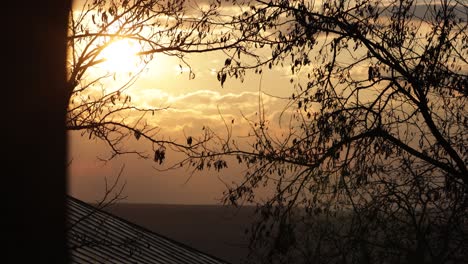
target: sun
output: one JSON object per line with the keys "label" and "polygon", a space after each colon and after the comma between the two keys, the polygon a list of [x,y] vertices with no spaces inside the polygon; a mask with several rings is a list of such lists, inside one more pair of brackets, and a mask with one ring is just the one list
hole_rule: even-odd
{"label": "sun", "polygon": [[113,42],[103,49],[100,55],[105,61],[99,66],[107,71],[115,73],[133,73],[139,70],[142,64],[141,58],[137,54],[142,50],[138,42],[127,39],[121,39]]}

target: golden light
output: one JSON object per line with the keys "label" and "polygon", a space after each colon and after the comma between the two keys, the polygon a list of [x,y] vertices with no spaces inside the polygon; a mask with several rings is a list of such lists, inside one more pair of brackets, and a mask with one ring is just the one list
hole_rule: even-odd
{"label": "golden light", "polygon": [[136,54],[141,51],[140,45],[135,41],[125,39],[119,40],[112,43],[101,52],[100,56],[106,60],[102,64],[98,65],[105,70],[116,73],[133,73],[139,70],[142,65],[141,58]]}

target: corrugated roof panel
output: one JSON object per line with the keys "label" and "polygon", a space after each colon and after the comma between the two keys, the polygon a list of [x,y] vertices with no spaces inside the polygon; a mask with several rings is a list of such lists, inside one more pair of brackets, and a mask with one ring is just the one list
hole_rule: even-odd
{"label": "corrugated roof panel", "polygon": [[186,263],[195,264],[199,263],[208,264],[226,264],[227,262],[199,251],[190,247],[153,232],[135,224],[96,208],[73,197],[69,197],[68,202],[68,221],[70,228],[68,235],[68,242],[72,263],[144,263],[181,264]]}

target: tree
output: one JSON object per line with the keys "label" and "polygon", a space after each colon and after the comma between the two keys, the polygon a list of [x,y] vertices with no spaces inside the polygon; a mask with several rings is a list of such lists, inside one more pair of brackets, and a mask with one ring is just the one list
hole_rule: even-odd
{"label": "tree", "polygon": [[[283,112],[286,129],[276,134],[271,121],[259,112],[257,120],[248,120],[251,125],[249,147],[233,141],[233,135],[218,136],[187,150],[188,158],[180,163],[201,170],[226,168],[233,157],[247,168],[242,182],[229,188],[225,195],[226,203],[239,204],[243,201],[258,202],[259,222],[251,229],[252,255],[258,254],[266,263],[296,261],[326,263],[396,263],[405,262],[456,263],[467,258],[468,232],[466,220],[468,215],[468,113],[466,108],[468,92],[468,46],[467,23],[468,5],[461,0],[424,1],[399,0],[385,1],[347,1],[325,0],[320,4],[310,1],[252,1],[231,1],[243,11],[223,21],[237,45],[226,50],[228,57],[217,75],[221,85],[229,78],[243,78],[251,69],[259,74],[271,67],[287,65],[296,78],[291,78],[291,95]],[[256,201],[256,190],[262,186],[270,186],[275,192],[265,201]],[[266,49],[272,53],[266,57],[261,55]]]}
{"label": "tree", "polygon": [[[160,163],[164,160],[166,144],[186,153],[188,158],[176,165],[186,165],[198,170],[210,168],[221,171],[234,159],[248,168],[243,181],[226,192],[226,202],[236,204],[246,200],[254,203],[259,186],[269,186],[276,192],[259,205],[260,221],[252,229],[252,252],[269,261],[286,261],[291,258],[324,262],[402,262],[416,260],[439,262],[455,262],[466,257],[467,237],[466,221],[468,184],[467,161],[467,117],[466,103],[468,91],[467,60],[467,5],[460,0],[422,1],[399,0],[385,1],[324,1],[320,3],[301,1],[214,1],[201,8],[187,12],[185,1],[117,1],[96,1],[86,4],[78,16],[71,16],[69,45],[71,52],[67,89],[70,101],[67,123],[68,130],[82,130],[107,142],[112,151],[111,156],[132,152],[145,157],[143,153],[123,150],[121,143],[130,136],[147,138],[153,144],[154,160]],[[143,117],[161,109],[139,109],[125,93],[139,74],[132,75],[117,88],[98,93],[92,89],[104,79],[115,76],[110,72],[90,80],[89,69],[105,61],[99,56],[110,44],[121,39],[133,40],[140,46],[143,66],[156,51],[180,58],[182,64],[187,53],[221,50],[228,55],[217,77],[222,86],[228,78],[242,78],[251,70],[259,74],[274,67],[289,67],[291,74],[291,93],[279,122],[287,127],[279,132],[260,110],[257,120],[250,120],[249,147],[234,140],[227,123],[228,135],[222,136],[206,127],[202,136],[190,136],[184,144],[158,139],[156,131],[141,121]],[[239,8],[239,14],[224,14],[222,7],[228,4]],[[127,120],[128,111],[142,113],[137,121]]]}

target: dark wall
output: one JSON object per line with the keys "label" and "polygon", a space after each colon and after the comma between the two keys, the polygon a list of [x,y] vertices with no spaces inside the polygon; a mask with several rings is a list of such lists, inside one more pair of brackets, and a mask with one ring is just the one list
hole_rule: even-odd
{"label": "dark wall", "polygon": [[8,263],[67,263],[66,241],[64,232],[65,222],[66,165],[67,143],[65,128],[65,117],[67,101],[65,91],[66,26],[71,0],[46,0],[44,1],[5,1],[2,11],[2,69],[1,102],[2,110],[2,154],[4,167],[2,169],[2,201],[6,205],[2,207],[3,228],[7,231],[1,235],[6,241]]}

